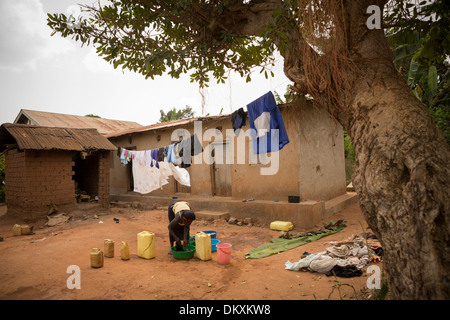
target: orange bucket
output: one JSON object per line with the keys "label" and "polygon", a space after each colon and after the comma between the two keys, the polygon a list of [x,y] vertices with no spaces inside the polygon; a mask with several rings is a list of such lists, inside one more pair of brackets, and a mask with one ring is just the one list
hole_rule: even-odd
{"label": "orange bucket", "polygon": [[224,264],[222,265],[228,264],[230,263],[230,259],[232,250],[232,245],[228,243],[224,243],[222,244],[218,244],[216,245],[217,251],[217,259],[219,264]]}

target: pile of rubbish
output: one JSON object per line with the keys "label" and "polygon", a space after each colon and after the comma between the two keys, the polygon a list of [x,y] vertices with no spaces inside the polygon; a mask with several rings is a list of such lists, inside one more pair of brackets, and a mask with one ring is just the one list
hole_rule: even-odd
{"label": "pile of rubbish", "polygon": [[305,270],[325,274],[328,276],[349,277],[361,276],[363,274],[362,270],[368,263],[381,261],[383,250],[380,244],[374,235],[370,233],[361,233],[351,237],[347,240],[335,242],[329,242],[332,246],[325,249],[325,251],[314,253],[305,252],[297,263],[288,261],[285,264],[285,269],[293,271]]}
{"label": "pile of rubbish", "polygon": [[57,208],[55,204],[51,204],[47,217],[48,221],[46,222],[45,226],[50,227],[56,226],[67,222],[70,220],[70,216],[66,213],[60,213]]}

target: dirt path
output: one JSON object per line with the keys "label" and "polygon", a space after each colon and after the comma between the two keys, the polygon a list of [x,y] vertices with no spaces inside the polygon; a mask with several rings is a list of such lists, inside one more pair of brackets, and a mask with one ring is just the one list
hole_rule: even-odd
{"label": "dirt path", "polygon": [[[331,218],[336,221],[343,218],[348,226],[343,231],[285,252],[262,259],[245,259],[245,255],[251,249],[279,236],[280,232],[271,230],[267,227],[230,225],[224,221],[195,221],[191,228],[192,234],[204,230],[216,230],[218,239],[233,245],[231,263],[227,265],[218,264],[216,251],[209,262],[194,258],[187,260],[176,260],[169,253],[167,212],[163,210],[140,211],[133,209],[112,208],[103,212],[88,210],[68,223],[50,228],[41,228],[45,221],[36,222],[34,235],[13,236],[12,227],[17,222],[6,215],[0,217],[0,236],[5,239],[0,244],[0,300],[31,299],[36,300],[103,299],[194,300],[198,299],[207,300],[286,300],[327,299],[336,283],[335,279],[318,273],[285,270],[285,261],[297,262],[305,251],[312,253],[322,251],[331,245],[326,242],[343,240],[362,231],[361,223],[367,232],[367,225],[357,203]],[[137,257],[137,233],[145,229],[156,234],[156,258],[148,260]],[[90,268],[90,250],[95,247],[103,248],[103,241],[108,238],[115,240],[115,258],[105,258],[103,269]],[[356,290],[358,299],[365,299],[367,273],[354,278],[338,278],[339,282],[351,285]],[[81,289],[67,289],[67,280],[70,275],[66,269],[72,265],[78,265],[81,271]],[[131,259],[123,262],[120,257],[120,244],[123,240],[129,243]],[[343,299],[355,299],[352,287],[342,285],[341,292]],[[336,289],[330,299],[340,299]],[[331,219],[321,222],[318,228],[324,225]],[[115,223],[114,218],[118,218],[120,223]],[[92,218],[95,213],[99,219]]]}

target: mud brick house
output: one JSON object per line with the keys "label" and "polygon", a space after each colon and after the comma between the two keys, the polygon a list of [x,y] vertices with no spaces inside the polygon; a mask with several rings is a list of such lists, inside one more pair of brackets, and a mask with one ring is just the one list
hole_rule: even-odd
{"label": "mud brick house", "polygon": [[102,206],[109,207],[110,153],[117,148],[95,129],[85,129],[50,127],[20,124],[11,124],[5,123],[0,128],[0,152],[5,152],[5,176],[6,198],[8,213],[16,214],[29,218],[35,218],[42,215],[46,215],[51,205],[56,205],[58,209],[69,210],[76,208],[76,188],[85,190],[89,195],[98,196],[98,200]]}
{"label": "mud brick house", "polygon": [[[124,166],[117,154],[113,158],[113,166],[111,170],[111,201],[137,201],[143,204],[167,206],[176,199],[188,201],[199,216],[206,212],[244,218],[248,217],[260,222],[268,222],[276,220],[286,220],[304,228],[310,228],[323,218],[331,215],[356,200],[355,194],[349,194],[346,190],[343,129],[325,110],[317,109],[306,101],[300,106],[279,106],[290,142],[277,152],[268,153],[265,159],[253,155],[248,119],[238,135],[233,129],[232,115],[211,116],[165,122],[110,134],[105,136],[116,146],[129,150],[143,151],[167,146],[182,139],[174,132],[178,129],[189,135],[197,134],[204,151],[192,157],[192,165],[186,169],[190,176],[190,186],[183,185],[170,176],[167,184],[158,189],[146,194],[134,192],[132,161]],[[290,196],[299,197],[299,203],[293,203],[289,201]],[[272,170],[272,174],[262,174],[262,170]],[[224,157],[221,161],[217,161],[219,157]]]}

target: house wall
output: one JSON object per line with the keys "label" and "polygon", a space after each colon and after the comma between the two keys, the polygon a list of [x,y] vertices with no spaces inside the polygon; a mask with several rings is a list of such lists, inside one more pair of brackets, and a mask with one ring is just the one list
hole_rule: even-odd
{"label": "house wall", "polygon": [[[238,138],[232,131],[231,117],[220,120],[215,119],[203,121],[200,132],[193,124],[138,133],[134,133],[124,137],[110,138],[111,142],[118,146],[129,149],[148,150],[166,146],[178,140],[170,137],[176,128],[188,130],[190,134],[196,133],[201,138],[204,152],[192,158],[194,163],[189,169],[191,180],[190,195],[206,197],[214,196],[214,166],[208,163],[213,154],[209,145],[223,141],[228,142],[233,153],[233,163],[229,165],[231,184],[231,199],[251,199],[287,201],[289,196],[300,196],[301,200],[327,200],[346,193],[343,139],[342,128],[324,111],[319,111],[306,102],[300,107],[282,108],[281,111],[290,141],[281,151],[266,155],[272,161],[264,165],[263,160],[252,157],[251,141],[247,134],[249,129],[248,119]],[[111,194],[122,194],[130,191],[128,169],[120,163],[119,157],[115,155],[113,160],[114,164],[111,170]],[[177,190],[174,178],[170,177],[168,185],[163,186],[163,190],[155,190],[147,195],[153,196],[174,196]],[[276,169],[275,174],[263,175],[260,171],[265,169],[271,171]],[[244,163],[240,158],[244,154]],[[278,158],[278,166],[274,163]]]}
{"label": "house wall", "polygon": [[111,153],[108,151],[98,152],[98,173],[99,171],[98,180],[98,192],[99,202],[103,208],[109,208],[110,198],[110,159]]}
{"label": "house wall", "polygon": [[341,125],[331,117],[326,110],[316,107],[311,104],[305,104],[298,117],[300,120],[300,130],[298,144],[300,166],[299,171],[299,191],[301,199],[317,200],[319,199],[324,201],[329,200],[346,193],[345,162],[343,129]]}
{"label": "house wall", "polygon": [[[232,170],[232,185],[233,195],[238,199],[256,199],[286,201],[290,195],[299,196],[299,171],[300,165],[298,151],[298,137],[294,130],[297,120],[294,116],[290,118],[285,116],[285,110],[282,110],[283,119],[290,142],[279,151],[270,153],[266,155],[254,155],[252,142],[249,137],[245,137],[245,164],[240,164],[238,158],[241,154],[236,151],[235,158],[236,160]],[[250,127],[247,120],[246,126],[242,128],[249,134]],[[238,139],[244,139],[239,135]],[[235,143],[239,146],[239,141]],[[265,170],[267,174],[262,174]]]}
{"label": "house wall", "polygon": [[[58,210],[69,211],[76,208],[75,189],[75,184],[73,179],[75,162],[73,160],[73,152],[67,151],[36,151],[30,150],[20,151],[15,149],[7,151],[5,159],[5,169],[6,201],[9,213],[17,214],[26,217],[33,218],[47,214],[51,204],[57,205]],[[109,207],[110,160],[108,151],[97,154],[89,164],[98,174],[89,177],[89,169],[84,174],[91,179],[90,184],[97,189],[100,204],[104,207]]]}
{"label": "house wall", "polygon": [[6,201],[9,212],[34,218],[44,213],[47,213],[51,204],[55,204],[60,209],[72,209],[75,205],[75,193],[74,184],[72,178],[72,153],[61,151],[38,151],[26,150],[21,152],[14,149],[7,152],[5,160],[5,169]]}

